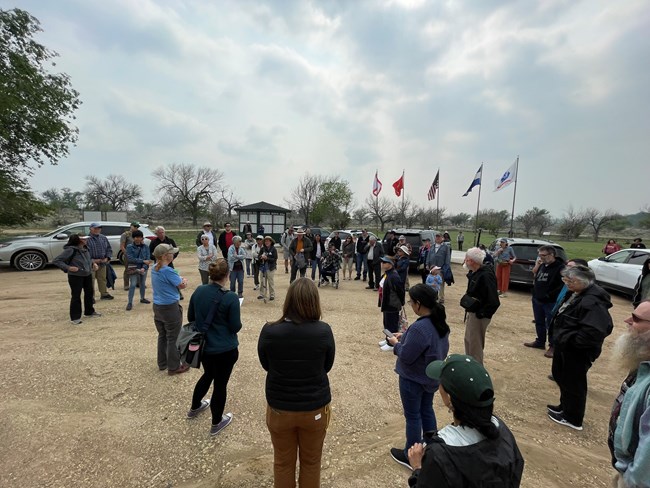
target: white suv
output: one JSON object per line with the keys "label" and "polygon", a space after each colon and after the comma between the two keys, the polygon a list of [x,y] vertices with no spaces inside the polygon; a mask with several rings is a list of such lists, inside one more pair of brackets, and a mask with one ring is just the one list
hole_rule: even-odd
{"label": "white suv", "polygon": [[[21,271],[34,271],[42,269],[62,252],[64,246],[72,234],[89,235],[91,222],[78,222],[61,227],[44,235],[19,236],[4,239],[0,241],[0,264],[9,264]],[[113,250],[113,259],[117,259],[120,245],[120,237],[123,232],[131,227],[129,222],[102,222],[102,233],[107,236]],[[152,239],[156,237],[145,224],[141,224],[140,228],[145,238]]]}

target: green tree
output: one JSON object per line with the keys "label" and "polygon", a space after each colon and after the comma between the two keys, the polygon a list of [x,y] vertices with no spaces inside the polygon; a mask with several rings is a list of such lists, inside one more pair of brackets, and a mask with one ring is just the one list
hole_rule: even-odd
{"label": "green tree", "polygon": [[51,209],[54,214],[54,225],[62,225],[71,221],[78,220],[80,211],[85,205],[85,194],[79,191],[73,191],[69,188],[60,188],[62,189],[51,188],[41,194],[42,199]]}
{"label": "green tree", "polygon": [[462,212],[451,216],[448,219],[451,225],[457,228],[463,228],[471,218],[470,214]]}
{"label": "green tree", "polygon": [[14,177],[0,169],[0,224],[5,225],[24,225],[35,220],[39,220],[51,213],[50,207],[37,199],[27,186],[23,180]]}
{"label": "green tree", "polygon": [[341,179],[337,176],[324,178],[318,190],[317,199],[312,211],[310,221],[314,224],[318,224],[324,222],[334,228],[347,228],[351,218],[350,212],[353,201],[353,193],[347,181]]}
{"label": "green tree", "polygon": [[487,209],[485,210],[481,210],[478,217],[478,223],[477,227],[484,229],[497,238],[500,230],[508,225],[510,215],[508,211],[504,210],[499,211],[492,209]]}
{"label": "green tree", "polygon": [[550,214],[548,210],[535,207],[528,210],[522,215],[518,216],[515,220],[523,228],[527,238],[528,238],[533,230],[537,231],[538,236],[541,236],[544,230],[550,226],[551,222]]}
{"label": "green tree", "polygon": [[312,175],[305,173],[300,179],[297,186],[291,190],[290,198],[285,200],[293,212],[300,216],[306,226],[313,224],[311,217],[317,202],[321,186],[325,181],[324,177],[317,175]]}
{"label": "green tree", "polygon": [[51,60],[58,55],[35,41],[32,37],[41,30],[39,21],[28,13],[20,9],[0,10],[0,152],[0,163],[5,170],[32,172],[31,163],[39,167],[47,161],[55,165],[59,159],[68,155],[69,146],[77,142],[78,129],[73,125],[75,111],[80,104],[77,91],[71,87],[69,76],[63,73],[50,73],[46,67],[55,65]]}

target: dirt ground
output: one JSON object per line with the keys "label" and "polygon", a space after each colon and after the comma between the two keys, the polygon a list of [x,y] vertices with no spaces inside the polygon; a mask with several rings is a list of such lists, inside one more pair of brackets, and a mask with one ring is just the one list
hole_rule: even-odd
{"label": "dirt ground", "polygon": [[[216,438],[209,437],[209,414],[189,422],[185,417],[199,370],[175,377],[159,372],[156,363],[156,335],[150,305],[135,304],[132,312],[125,312],[126,292],[117,288],[114,301],[98,301],[96,309],[104,315],[74,327],[68,317],[69,290],[65,274],[55,268],[25,274],[4,267],[0,269],[0,330],[3,339],[0,354],[0,435],[4,447],[0,452],[0,486],[55,487],[272,487],[272,448],[265,424],[264,373],[256,357],[256,342],[264,321],[278,318],[289,279],[280,269],[276,275],[277,301],[265,304],[255,299],[252,279],[246,279],[240,339],[240,356],[229,385],[228,411],[234,412],[234,422]],[[545,404],[558,402],[558,388],[548,378],[551,362],[539,351],[522,347],[522,342],[534,339],[529,291],[522,289],[509,292],[487,333],[486,364],[496,384],[496,413],[510,425],[526,461],[523,487],[607,487],[611,474],[606,438],[610,407],[625,374],[611,363],[611,345],[625,327],[623,321],[631,310],[630,302],[614,295],[612,311],[616,331],[606,340],[603,353],[589,373],[589,392],[584,431],[578,432],[556,425],[546,417]],[[333,418],[324,446],[322,487],[405,487],[409,472],[391,460],[388,448],[404,444],[404,425],[392,354],[380,352],[376,342],[381,339],[381,319],[375,291],[366,290],[363,281],[342,281],[340,289],[320,289],[325,319],[333,328],[338,351],[331,375]],[[447,308],[451,330],[451,352],[463,352],[463,313],[458,303],[467,282],[461,267],[453,265],[457,283],[447,290]],[[177,267],[190,281],[187,298],[200,281],[193,256],[180,255]],[[433,401],[440,428],[452,420],[437,394]]]}

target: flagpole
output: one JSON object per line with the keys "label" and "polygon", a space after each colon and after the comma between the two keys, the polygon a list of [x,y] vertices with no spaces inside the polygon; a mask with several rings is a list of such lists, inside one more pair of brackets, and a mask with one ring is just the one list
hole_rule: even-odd
{"label": "flagpole", "polygon": [[481,168],[481,181],[479,185],[479,189],[477,203],[477,207],[475,225],[475,246],[479,245],[478,223],[479,215],[480,202],[481,190],[482,186],[484,177],[483,176],[483,165],[484,163],[482,161]]}
{"label": "flagpole", "polygon": [[437,206],[436,213],[436,230],[440,230],[439,219],[439,205],[440,199],[439,180],[439,171],[438,169],[437,176],[438,182],[438,186],[437,191],[438,197],[436,201]]}
{"label": "flagpole", "polygon": [[403,214],[402,216],[404,220],[404,222],[402,222],[403,225],[406,229],[406,224],[405,219],[406,221],[405,209],[404,205],[405,197],[405,178],[404,180],[405,175],[405,171],[403,168],[402,183],[402,206]]}
{"label": "flagpole", "polygon": [[518,171],[519,155],[517,158],[515,168],[515,177],[514,186],[513,199],[511,217],[509,236],[510,238],[514,237],[514,219],[515,205],[516,193],[518,177]]}

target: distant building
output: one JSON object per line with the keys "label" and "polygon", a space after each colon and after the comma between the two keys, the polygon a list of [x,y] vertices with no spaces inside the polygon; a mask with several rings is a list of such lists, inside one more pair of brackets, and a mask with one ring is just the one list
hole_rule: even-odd
{"label": "distant building", "polygon": [[272,236],[276,242],[279,242],[281,235],[286,229],[287,214],[291,213],[291,210],[262,201],[259,202],[235,208],[238,216],[238,233],[241,233],[246,222],[250,221],[255,236],[260,225],[264,226],[264,234]]}

